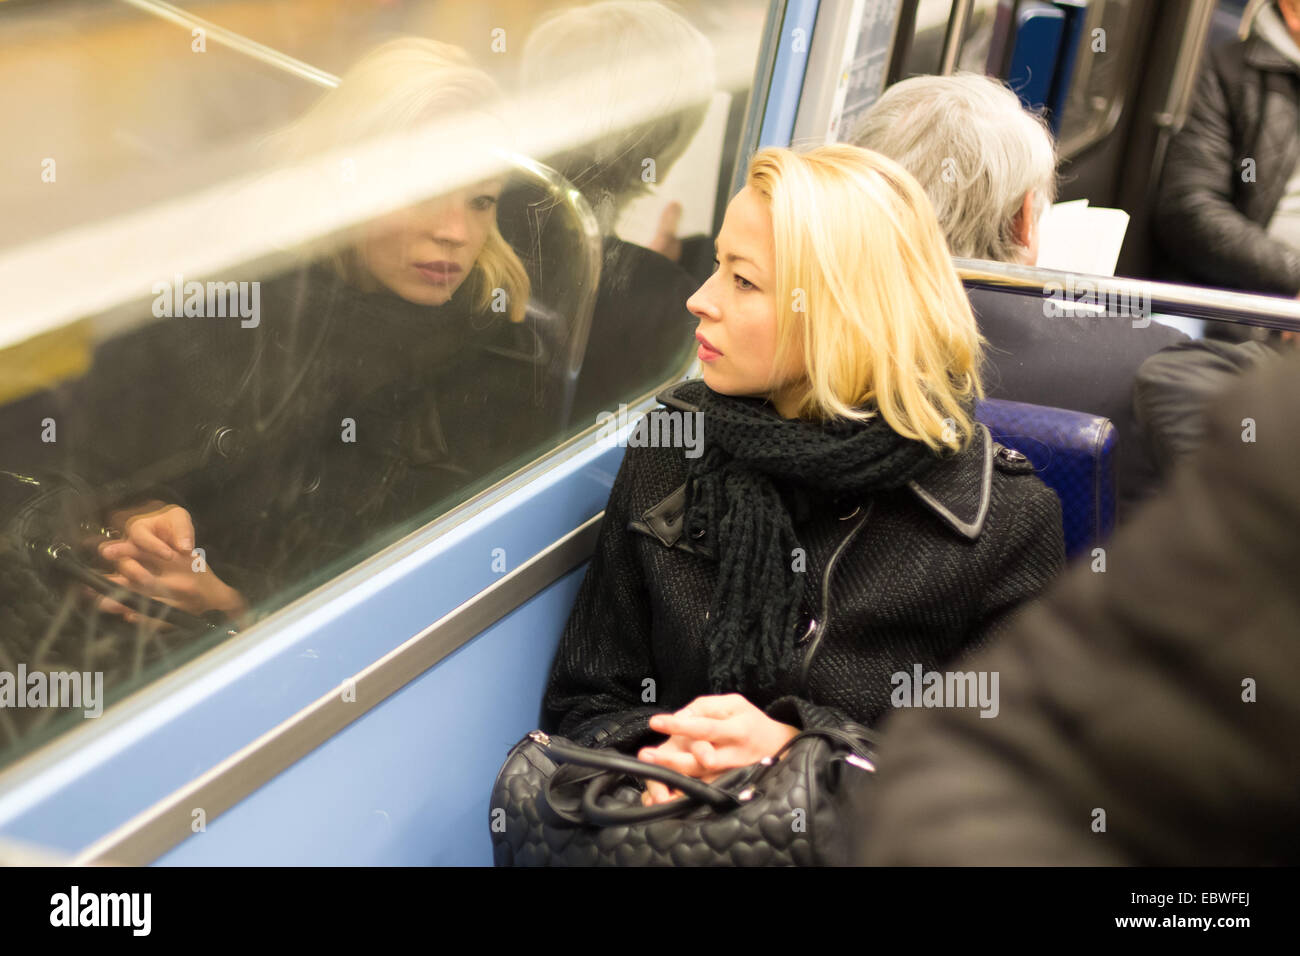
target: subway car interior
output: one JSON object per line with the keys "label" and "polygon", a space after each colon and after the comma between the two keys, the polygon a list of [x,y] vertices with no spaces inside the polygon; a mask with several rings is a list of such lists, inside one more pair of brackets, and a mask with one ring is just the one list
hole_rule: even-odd
{"label": "subway car interior", "polygon": [[[1024,462],[1057,497],[1066,567],[1104,564],[1110,541],[1174,480],[1175,429],[1155,438],[1156,412],[1134,411],[1135,383],[1154,368],[1144,360],[1204,348],[1224,364],[1287,352],[1300,328],[1300,251],[1208,261],[1190,199],[1202,186],[1277,183],[1265,212],[1232,198],[1221,206],[1281,248],[1300,201],[1295,181],[1300,46],[1253,95],[1219,94],[1248,117],[1203,114],[1218,50],[1300,27],[1300,4],[1230,0],[617,0],[1,0],[0,230],[0,861],[16,864],[489,866],[501,862],[496,782],[508,755],[538,729],[552,668],[594,554],[620,466],[667,388],[703,376],[717,352],[696,340],[700,291],[719,267],[714,243],[760,149],[901,143],[926,124],[886,123],[864,141],[874,111],[921,78],[992,78],[1051,141],[1056,166],[1013,222],[1033,236],[1037,256],[996,258],[951,243],[951,259],[985,339],[984,394],[972,411],[1008,475]],[[1119,323],[1094,362],[1086,340],[1099,314]],[[1290,91],[1290,130],[1267,136],[1281,86]],[[1259,151],[1240,155],[1231,139],[1243,124]],[[1208,141],[1223,139],[1223,171]]]}

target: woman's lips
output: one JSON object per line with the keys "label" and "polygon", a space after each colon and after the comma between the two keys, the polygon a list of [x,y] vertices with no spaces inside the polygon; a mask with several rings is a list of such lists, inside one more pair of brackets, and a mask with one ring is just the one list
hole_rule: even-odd
{"label": "woman's lips", "polygon": [[463,270],[457,263],[446,261],[432,261],[428,262],[415,263],[414,268],[428,281],[435,284],[447,284],[454,280]]}
{"label": "woman's lips", "polygon": [[700,345],[697,355],[700,360],[704,362],[711,362],[723,354],[709,343],[701,334],[697,333],[696,338]]}

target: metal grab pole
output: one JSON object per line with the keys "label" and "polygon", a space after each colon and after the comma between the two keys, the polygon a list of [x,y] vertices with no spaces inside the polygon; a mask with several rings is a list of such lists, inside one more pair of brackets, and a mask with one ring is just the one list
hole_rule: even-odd
{"label": "metal grab pole", "polygon": [[180,26],[202,30],[206,37],[230,49],[325,88],[331,88],[339,86],[338,77],[185,11],[161,0],[121,0],[129,5]]}
{"label": "metal grab pole", "polygon": [[954,0],[952,9],[945,36],[939,68],[939,74],[945,76],[951,75],[955,71],[959,55],[964,42],[964,36],[973,6],[974,0]]}

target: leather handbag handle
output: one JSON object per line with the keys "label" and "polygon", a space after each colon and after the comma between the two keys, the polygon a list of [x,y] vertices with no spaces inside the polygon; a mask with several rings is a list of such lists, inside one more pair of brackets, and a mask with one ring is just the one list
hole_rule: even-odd
{"label": "leather handbag handle", "polygon": [[[695,800],[719,808],[737,805],[740,801],[727,791],[675,771],[609,750],[599,750],[567,744],[548,737],[545,741],[538,741],[557,762],[568,763],[658,781],[680,791]],[[584,809],[587,801],[584,794]],[[588,792],[593,788],[589,783]]]}
{"label": "leather handbag handle", "polygon": [[[697,795],[687,792],[685,796],[664,803],[651,806],[603,807],[597,801],[618,783],[622,775],[611,770],[599,774],[586,785],[581,802],[581,811],[585,822],[591,825],[607,827],[639,824],[676,816],[705,802]],[[742,802],[738,799],[729,797],[726,807],[737,806]],[[697,786],[713,789],[710,785],[694,780]]]}

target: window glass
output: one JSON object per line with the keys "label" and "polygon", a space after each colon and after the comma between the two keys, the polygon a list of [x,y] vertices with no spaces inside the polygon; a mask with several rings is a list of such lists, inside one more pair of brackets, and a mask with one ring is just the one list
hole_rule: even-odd
{"label": "window glass", "polygon": [[1006,23],[999,23],[998,16],[999,0],[974,0],[963,34],[963,43],[958,57],[957,70],[990,74],[995,72],[991,67],[990,58],[996,63],[1001,53],[1001,44],[1005,44],[1004,37],[1009,28],[1010,20],[1004,17]]}
{"label": "window glass", "polygon": [[[940,72],[944,41],[954,8],[953,0],[910,0],[899,9],[902,14],[901,25],[906,28],[909,16],[915,15],[910,31],[897,46],[902,60],[890,71],[895,80],[917,75],[934,75]],[[962,71],[985,72],[995,31],[999,0],[974,0],[965,23],[956,69]]]}
{"label": "window glass", "polygon": [[1089,5],[1080,41],[1080,53],[1104,50],[1107,55],[1080,55],[1076,57],[1070,89],[1061,118],[1059,137],[1059,152],[1066,159],[1109,134],[1123,107],[1122,99],[1137,36],[1132,26],[1134,19],[1141,12],[1131,0],[1107,0]]}
{"label": "window glass", "polygon": [[909,12],[913,14],[912,29],[900,50],[903,54],[900,67],[894,74],[898,80],[916,75],[933,75],[939,73],[945,36],[953,5],[952,0],[910,0],[904,11],[903,26],[907,23],[906,17]]}
{"label": "window glass", "polygon": [[7,299],[0,335],[0,763],[7,762],[454,508],[686,370],[695,326],[684,302],[710,270],[720,193],[731,178],[768,4],[762,0],[604,3],[573,10],[563,3],[303,0],[97,3],[0,4],[0,115],[8,132],[0,165],[0,281]]}

